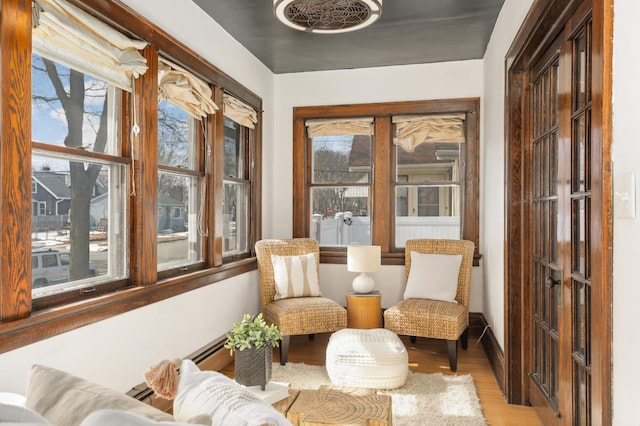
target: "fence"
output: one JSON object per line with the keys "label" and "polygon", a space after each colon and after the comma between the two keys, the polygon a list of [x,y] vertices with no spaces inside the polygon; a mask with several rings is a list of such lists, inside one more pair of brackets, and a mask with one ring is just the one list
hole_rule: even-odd
{"label": "fence", "polygon": [[[319,241],[321,246],[367,245],[371,243],[370,228],[370,217],[366,216],[350,217],[344,213],[337,213],[334,218],[324,218],[319,214],[313,215],[311,224],[310,237]],[[396,240],[395,247],[404,247],[407,239],[460,239],[461,234],[460,223],[460,217],[411,217],[396,217],[396,227],[395,232]]]}

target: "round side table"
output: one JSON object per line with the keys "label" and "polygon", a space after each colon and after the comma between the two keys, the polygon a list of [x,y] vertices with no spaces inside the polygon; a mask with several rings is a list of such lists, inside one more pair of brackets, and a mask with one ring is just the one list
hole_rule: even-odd
{"label": "round side table", "polygon": [[346,295],[347,307],[347,328],[364,329],[382,328],[382,320],[381,295],[379,291],[373,291],[369,293],[358,293],[351,291]]}

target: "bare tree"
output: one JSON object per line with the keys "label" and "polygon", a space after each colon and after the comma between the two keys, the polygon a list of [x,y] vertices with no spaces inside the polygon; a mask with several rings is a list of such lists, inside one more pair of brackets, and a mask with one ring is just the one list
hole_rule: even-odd
{"label": "bare tree", "polygon": [[[90,275],[89,271],[90,221],[90,204],[94,186],[101,170],[102,166],[94,164],[85,164],[75,161],[69,161],[71,202],[69,214],[70,220],[71,261],[70,266],[70,281],[85,278]],[[43,58],[44,68],[34,68],[46,73],[55,91],[56,97],[47,98],[43,96],[33,98],[49,103],[52,108],[55,101],[59,102],[64,111],[67,125],[67,134],[64,139],[64,145],[71,148],[84,148],[85,136],[83,132],[84,115],[88,112],[85,107],[85,101],[88,89],[85,85],[84,74],[70,68],[68,76],[68,88],[64,85],[61,75],[56,65],[52,61]],[[95,139],[91,144],[94,152],[105,152],[107,137],[108,100],[105,95],[97,127],[95,131]]]}

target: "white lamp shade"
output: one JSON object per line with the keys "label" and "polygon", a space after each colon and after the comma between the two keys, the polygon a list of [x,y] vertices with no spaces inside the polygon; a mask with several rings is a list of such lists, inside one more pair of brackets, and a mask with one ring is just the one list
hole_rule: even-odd
{"label": "white lamp shade", "polygon": [[347,270],[353,272],[375,272],[379,270],[381,265],[381,246],[369,246],[361,245],[359,246],[348,246],[347,251]]}

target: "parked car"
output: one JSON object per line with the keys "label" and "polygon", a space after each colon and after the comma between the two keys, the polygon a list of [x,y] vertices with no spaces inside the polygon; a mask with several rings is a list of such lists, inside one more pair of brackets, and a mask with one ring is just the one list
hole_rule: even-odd
{"label": "parked car", "polygon": [[[46,250],[36,251],[32,252],[32,288],[36,288],[69,281],[69,273],[70,255],[68,251],[62,251],[50,249]],[[93,276],[97,275],[97,269],[94,262],[89,262],[89,276]]]}

